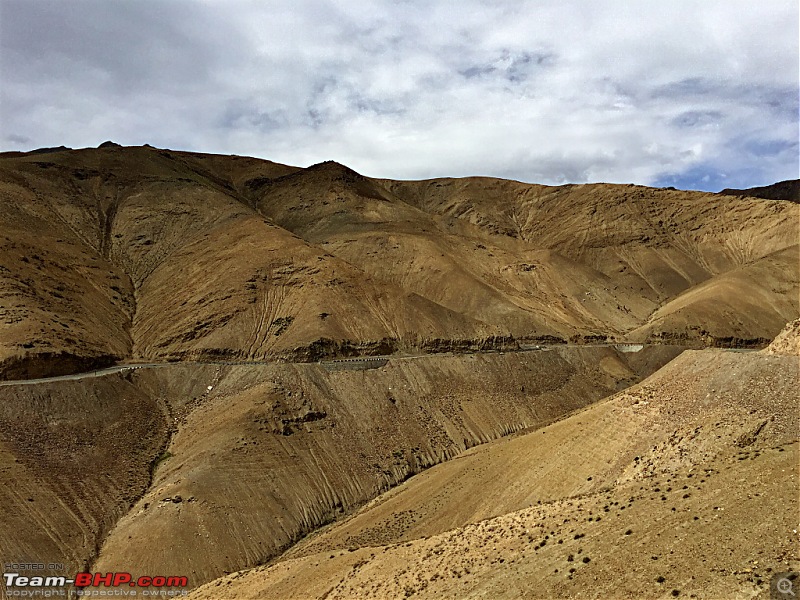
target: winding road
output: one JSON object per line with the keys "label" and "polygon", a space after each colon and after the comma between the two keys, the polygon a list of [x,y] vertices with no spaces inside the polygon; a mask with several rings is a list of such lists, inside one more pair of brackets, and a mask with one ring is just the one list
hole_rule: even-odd
{"label": "winding road", "polygon": [[[280,364],[284,361],[173,361],[175,362],[121,364],[101,369],[65,375],[41,378],[0,381],[0,387],[18,385],[31,385],[62,381],[80,380],[90,378],[102,377],[113,374],[143,369],[159,368],[182,365],[217,365],[221,366],[266,365]],[[546,351],[556,348],[583,347],[613,347],[622,352],[637,352],[647,346],[653,345],[629,344],[597,343],[599,344],[560,344],[551,346],[545,345],[527,346],[513,349],[467,352],[458,352],[457,354],[494,354],[508,352],[531,352]],[[304,364],[339,365],[350,362],[361,363],[384,360],[408,360],[436,356],[449,356],[457,353],[453,352],[443,352],[441,353],[395,354],[332,359],[327,361],[296,363]],[[753,351],[749,349],[724,348],[721,350],[738,351]]]}

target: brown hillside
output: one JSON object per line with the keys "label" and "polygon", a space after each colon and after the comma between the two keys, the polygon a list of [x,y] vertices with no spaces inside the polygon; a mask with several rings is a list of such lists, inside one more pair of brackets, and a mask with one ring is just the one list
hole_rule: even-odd
{"label": "brown hillside", "polygon": [[[636,378],[624,356],[611,349],[589,348],[523,353],[396,359],[380,368],[353,371],[335,364],[221,368],[207,381],[214,389],[196,400],[197,406],[179,421],[168,450],[172,456],[158,468],[153,484],[105,541],[95,568],[105,571],[125,568],[141,574],[157,569],[187,574],[194,586],[234,570],[269,561],[307,532],[364,503],[419,470],[450,458],[470,447],[522,429],[540,426],[603,396]],[[197,551],[182,551],[192,545]]]}
{"label": "brown hillside", "polygon": [[771,573],[800,568],[800,541],[797,536],[798,382],[796,358],[706,350],[685,353],[639,385],[535,432],[483,445],[410,479],[352,516],[301,543],[276,564],[229,576],[196,590],[196,598],[278,598],[497,597],[506,598],[597,597],[633,598],[690,597],[748,597],[767,594]]}
{"label": "brown hillside", "polygon": [[91,567],[96,570],[165,571],[186,574],[194,586],[226,573],[268,561],[311,530],[363,504],[414,473],[472,447],[513,432],[551,422],[634,381],[680,352],[680,348],[652,347],[634,355],[591,346],[516,353],[394,358],[387,362],[249,365],[167,365],[102,376],[35,384],[9,383],[0,386],[0,411],[2,494],[0,504],[12,515],[0,524],[0,546],[22,559],[65,563],[70,571]]}
{"label": "brown hillside", "polygon": [[798,565],[797,528],[797,320],[763,352],[687,351],[705,346],[761,348],[800,314],[800,204],[778,200],[601,184],[552,187],[486,178],[393,181],[366,177],[334,161],[302,168],[251,158],[103,144],[95,150],[54,149],[0,155],[0,381],[0,508],[0,550],[10,560],[64,563],[70,575],[81,569],[186,575],[200,597],[501,597],[690,595],[720,597],[763,595],[770,573]]}
{"label": "brown hillside", "polygon": [[105,378],[21,386],[0,386],[0,502],[4,516],[0,529],[0,548],[19,562],[63,563],[71,574],[88,567],[103,538],[150,484],[150,465],[168,440],[168,426],[157,400],[119,375]]}
{"label": "brown hillside", "polygon": [[744,189],[736,189],[728,188],[718,192],[725,195],[745,196],[772,199],[775,200],[787,200],[795,202],[800,202],[800,180],[785,180],[771,185]]}
{"label": "brown hillside", "polygon": [[[0,318],[0,373],[6,378],[72,371],[124,359],[315,357],[318,350],[364,352],[427,348],[441,343],[480,343],[497,335],[519,338],[610,336],[620,339],[676,339],[686,343],[763,343],[800,312],[798,304],[798,206],[786,202],[627,186],[597,185],[550,187],[483,178],[398,182],[370,179],[333,162],[302,169],[249,158],[110,146],[106,148],[0,157]],[[707,308],[722,298],[747,319],[730,322]]]}
{"label": "brown hillside", "polygon": [[767,354],[778,355],[800,356],[800,319],[796,319],[790,322],[763,352]]}

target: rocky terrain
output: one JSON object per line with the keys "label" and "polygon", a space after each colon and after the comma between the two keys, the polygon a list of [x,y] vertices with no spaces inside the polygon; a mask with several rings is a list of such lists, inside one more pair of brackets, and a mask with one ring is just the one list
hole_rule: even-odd
{"label": "rocky terrain", "polygon": [[800,355],[800,319],[796,319],[790,323],[786,327],[764,351],[768,354],[787,355]]}
{"label": "rocky terrain", "polygon": [[744,189],[735,189],[727,188],[722,190],[720,194],[755,197],[771,199],[788,200],[795,202],[800,202],[800,181],[796,180],[786,180],[771,185]]}
{"label": "rocky terrain", "polygon": [[745,597],[765,593],[770,573],[797,566],[797,396],[800,295],[800,205],[776,193],[729,195],[607,184],[545,186],[488,178],[395,181],[365,177],[334,161],[302,168],[251,158],[103,144],[95,149],[0,153],[0,483],[0,552],[5,560],[64,563],[59,575],[82,570],[186,575],[199,598],[652,596]]}
{"label": "rocky terrain", "polygon": [[[798,534],[798,354],[745,353],[705,350],[686,352],[641,383],[538,430],[477,447],[423,473],[376,499],[356,514],[304,540],[274,564],[231,575],[199,588],[192,598],[306,598],[489,597],[512,598],[595,597],[636,598],[767,598],[771,574],[800,569],[800,538]],[[796,322],[774,345],[783,347],[788,336],[796,348],[798,337]]]}
{"label": "rocky terrain", "polygon": [[315,360],[324,356],[430,350],[462,346],[485,347],[512,340],[625,340],[707,345],[765,345],[798,311],[798,204],[786,201],[604,184],[551,187],[485,178],[445,179],[411,182],[370,179],[332,161],[304,169],[243,157],[206,155],[103,144],[104,148],[4,155],[0,161],[0,376],[9,379],[74,372],[123,360],[259,359]]}
{"label": "rocky terrain", "polygon": [[1,504],[16,516],[0,524],[0,546],[27,558],[71,564],[74,569],[125,570],[140,574],[165,571],[186,574],[195,586],[225,573],[270,560],[313,529],[347,513],[415,473],[490,440],[552,422],[635,381],[682,350],[674,347],[655,347],[634,355],[600,347],[570,348],[528,352],[394,358],[375,368],[355,369],[348,363],[245,365],[234,366],[185,364],[141,369],[94,378],[29,385],[11,383],[0,386],[0,428],[3,444]]}

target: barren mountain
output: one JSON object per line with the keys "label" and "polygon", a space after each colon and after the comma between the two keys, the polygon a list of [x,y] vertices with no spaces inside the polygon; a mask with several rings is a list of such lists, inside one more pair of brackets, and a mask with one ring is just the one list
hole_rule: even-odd
{"label": "barren mountain", "polygon": [[[790,202],[614,185],[542,186],[482,178],[401,182],[371,179],[333,162],[302,169],[254,159],[174,152],[145,147],[106,148],[0,157],[0,298],[0,371],[6,378],[63,373],[120,360],[171,360],[218,357],[247,359],[288,358],[490,344],[502,339],[581,339],[678,340],[699,344],[764,344],[798,313],[798,206]],[[727,310],[713,309],[722,300]]]}
{"label": "barren mountain", "polygon": [[359,506],[411,475],[474,446],[520,430],[544,425],[632,383],[678,353],[680,348],[662,346],[627,355],[610,347],[560,348],[523,352],[429,356],[314,364],[230,365],[167,364],[99,376],[41,383],[0,384],[2,448],[0,504],[15,515],[0,524],[0,546],[30,560],[67,563],[75,570],[93,564],[95,569],[183,573],[195,586],[223,574],[267,561],[315,528]]}
{"label": "barren mountain", "polygon": [[746,196],[771,199],[778,199],[789,200],[795,202],[800,202],[800,180],[786,180],[771,185],[744,189],[737,189],[727,188],[722,190],[720,194],[740,196]]}
{"label": "barren mountain", "polygon": [[[584,597],[655,598],[674,596],[704,598],[767,597],[771,574],[800,569],[800,539],[797,534],[798,496],[798,356],[704,350],[686,352],[640,384],[537,431],[483,445],[428,470],[373,501],[359,512],[298,544],[276,564],[224,577],[195,591],[195,598],[306,598],[485,597],[518,598]],[[798,344],[797,326],[788,328],[776,344]]]}
{"label": "barren mountain", "polygon": [[771,571],[797,565],[796,541],[784,530],[797,511],[795,484],[780,487],[797,458],[797,322],[759,352],[800,312],[800,204],[784,200],[600,184],[550,187],[489,178],[398,181],[370,178],[332,161],[302,169],[247,157],[210,155],[104,143],[95,149],[0,154],[0,508],[0,554],[10,560],[64,564],[67,574],[81,569],[185,575],[201,597],[496,596],[610,594],[618,589],[631,596],[708,591],[712,596],[758,592]]}

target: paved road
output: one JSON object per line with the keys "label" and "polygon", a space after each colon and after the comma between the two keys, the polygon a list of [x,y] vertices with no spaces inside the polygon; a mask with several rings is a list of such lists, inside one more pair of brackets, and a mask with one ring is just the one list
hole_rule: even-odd
{"label": "paved road", "polygon": [[[28,385],[62,381],[78,380],[99,377],[117,373],[143,369],[159,368],[180,365],[195,365],[246,366],[276,364],[288,364],[280,361],[175,361],[171,362],[122,364],[100,369],[72,374],[42,378],[0,381],[0,387],[12,385]],[[403,355],[397,354],[341,358],[315,362],[301,362],[295,364],[306,364],[339,365],[351,362],[364,363],[386,360],[409,360],[435,356],[449,356],[455,354],[452,352],[444,352],[440,353],[426,353]],[[523,352],[547,349],[542,347],[508,350],[508,352]],[[459,354],[479,354],[482,352],[462,352]],[[488,351],[492,353],[498,353],[498,351]]]}
{"label": "paved road", "polygon": [[43,378],[16,380],[1,381],[0,386],[17,385],[26,385],[53,382],[58,381],[77,380],[89,378],[100,377],[111,374],[142,368],[156,368],[166,366],[173,363],[146,363],[148,364],[124,365],[118,365],[102,369],[66,375]]}
{"label": "paved road", "polygon": [[[112,374],[143,369],[161,368],[170,366],[189,365],[245,366],[277,364],[288,364],[280,361],[174,361],[171,362],[123,364],[95,370],[65,375],[42,378],[0,381],[0,387],[14,385],[29,385],[53,382],[77,380],[100,377]],[[349,362],[371,362],[383,360],[412,359],[434,356],[444,356],[453,354],[449,352],[445,353],[410,355],[386,355],[355,357],[316,362],[301,362],[295,364],[313,364],[334,365],[345,364]]]}
{"label": "paved road", "polygon": [[[18,380],[0,381],[0,387],[12,385],[29,385],[61,381],[78,380],[104,376],[117,373],[142,369],[160,368],[178,365],[213,365],[226,366],[282,364],[275,361],[182,361],[174,362],[123,364],[86,372],[43,378]],[[333,365],[351,362],[365,362],[383,360],[409,360],[437,356],[451,356],[455,354],[490,354],[546,351],[554,348],[571,347],[606,347],[613,346],[624,352],[636,352],[645,346],[642,345],[603,343],[596,344],[572,344],[538,345],[524,346],[518,349],[494,350],[489,351],[426,353],[402,355],[397,354],[346,358],[335,359],[318,363],[296,363],[300,364],[326,364]],[[734,351],[748,351],[744,349],[727,349]]]}

